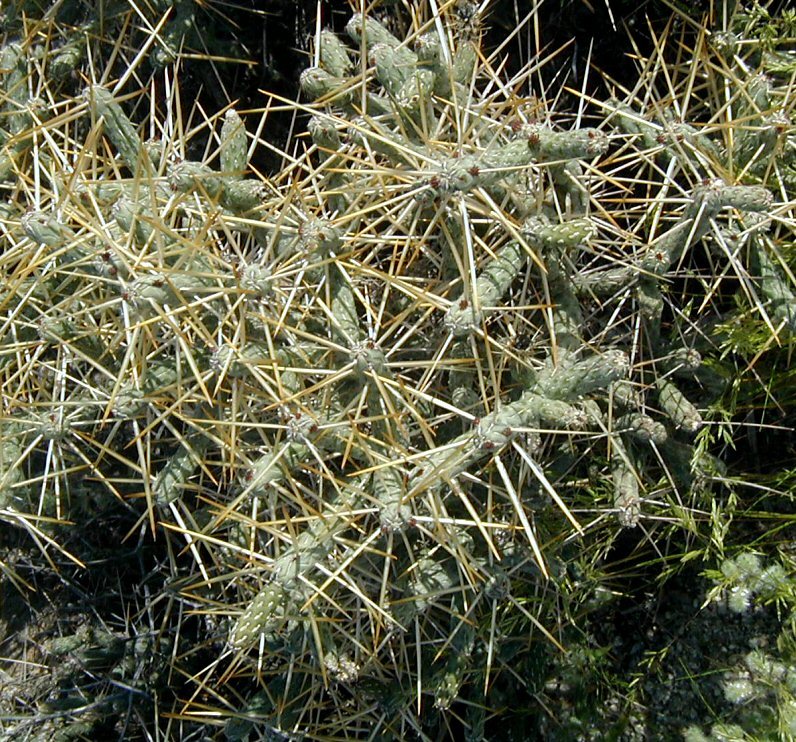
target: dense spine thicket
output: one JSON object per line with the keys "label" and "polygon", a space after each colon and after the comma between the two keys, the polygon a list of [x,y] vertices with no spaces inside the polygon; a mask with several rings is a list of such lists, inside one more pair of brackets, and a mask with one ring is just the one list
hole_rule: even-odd
{"label": "dense spine thicket", "polygon": [[[665,532],[694,530],[721,494],[727,471],[707,435],[722,386],[713,329],[730,311],[726,283],[763,319],[776,343],[794,330],[793,280],[780,248],[792,238],[790,91],[781,56],[741,57],[735,34],[713,34],[707,80],[674,63],[663,85],[651,60],[636,89],[591,101],[577,117],[555,110],[552,91],[537,90],[533,59],[508,81],[481,45],[481,15],[474,4],[419,4],[414,16],[389,26],[373,15],[353,15],[343,36],[324,29],[316,36],[316,62],[301,75],[303,100],[246,112],[235,107],[182,119],[177,60],[196,41],[195,2],[160,3],[149,50],[116,82],[90,60],[95,23],[79,11],[53,49],[13,15],[0,54],[0,241],[0,383],[0,520],[27,533],[48,557],[83,568],[64,535],[90,511],[122,504],[139,518],[135,530],[168,544],[169,585],[136,611],[125,636],[102,627],[62,627],[44,659],[65,656],[116,679],[132,696],[96,692],[67,672],[43,728],[89,735],[121,721],[126,700],[145,718],[168,676],[189,688],[169,711],[212,725],[223,719],[226,740],[268,733],[288,738],[431,738],[448,733],[482,740],[516,676],[530,698],[544,687],[544,666],[562,661],[567,627],[596,594],[579,574],[591,547],[628,533],[650,534],[675,511],[684,518]],[[270,109],[284,106],[308,118],[307,133],[291,144],[280,173],[265,177],[252,157],[266,142]],[[185,613],[201,619],[197,648],[177,630]],[[148,100],[149,86],[171,89],[168,102]],[[147,24],[123,15],[134,40]],[[35,721],[6,725],[12,736]]]}

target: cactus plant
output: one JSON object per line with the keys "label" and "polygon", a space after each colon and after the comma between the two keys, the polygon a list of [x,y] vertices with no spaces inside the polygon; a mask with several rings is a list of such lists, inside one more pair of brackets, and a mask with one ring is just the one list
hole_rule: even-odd
{"label": "cactus plant", "polygon": [[[147,97],[147,84],[135,90],[135,71],[171,65],[194,33],[195,3],[156,4],[163,32],[146,36],[152,51],[111,86],[108,70],[72,92],[62,76],[94,32],[85,28],[53,57],[59,98],[50,119],[28,104],[27,91],[47,87],[46,76],[22,54],[34,37],[3,46],[2,107],[9,126],[0,172],[8,199],[0,214],[4,284],[0,298],[0,369],[4,392],[0,433],[0,519],[80,565],[59,540],[81,511],[85,479],[135,511],[145,532],[165,541],[173,580],[163,595],[208,618],[207,665],[199,672],[181,665],[195,654],[174,652],[174,670],[191,685],[183,709],[196,723],[228,718],[227,737],[244,738],[250,723],[286,736],[364,738],[438,735],[463,716],[474,738],[498,709],[520,632],[556,657],[573,593],[568,551],[576,539],[611,540],[618,531],[638,533],[673,509],[706,511],[722,464],[704,447],[711,420],[708,355],[714,354],[701,312],[723,312],[721,293],[730,271],[776,334],[790,331],[792,290],[778,247],[789,232],[787,170],[787,89],[752,76],[738,58],[715,61],[734,70],[739,106],[714,105],[716,119],[674,121],[661,113],[654,59],[641,76],[647,92],[590,100],[586,115],[573,118],[520,97],[532,89],[536,66],[530,61],[508,82],[497,73],[499,59],[479,49],[482,7],[424,2],[394,26],[357,13],[346,26],[348,41],[326,29],[316,35],[318,64],[301,74],[304,99],[287,108],[311,115],[308,138],[280,154],[284,167],[266,179],[249,158],[260,148],[275,99],[257,112],[228,107],[190,126],[177,99],[152,107],[146,127],[136,126],[127,103]],[[710,113],[715,89],[691,85],[682,65],[669,65],[673,97],[697,95]],[[121,638],[96,651],[63,649],[107,669],[125,664]],[[734,140],[731,110],[752,123]],[[765,166],[765,159],[782,154],[782,171]],[[129,33],[142,34],[148,21],[136,20]]]}

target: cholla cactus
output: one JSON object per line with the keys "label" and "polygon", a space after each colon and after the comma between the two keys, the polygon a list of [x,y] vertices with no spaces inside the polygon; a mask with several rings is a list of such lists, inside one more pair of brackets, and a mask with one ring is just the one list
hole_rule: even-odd
{"label": "cholla cactus", "polygon": [[[68,522],[79,477],[88,476],[139,511],[151,529],[179,539],[171,557],[183,598],[213,618],[215,662],[204,673],[183,672],[232,707],[285,734],[344,735],[422,735],[429,704],[446,719],[460,700],[481,711],[499,704],[487,692],[498,668],[502,638],[495,624],[524,625],[558,652],[556,592],[568,582],[558,549],[591,528],[634,528],[649,515],[648,492],[680,493],[710,476],[694,437],[710,418],[696,394],[703,369],[685,303],[669,286],[690,279],[696,251],[756,240],[761,292],[787,312],[788,285],[766,252],[766,215],[779,194],[713,161],[732,154],[688,122],[648,122],[629,101],[609,103],[587,123],[522,103],[515,91],[531,88],[534,67],[528,63],[508,84],[482,54],[473,16],[464,28],[455,8],[422,4],[399,36],[372,17],[356,15],[347,26],[349,43],[325,30],[316,38],[318,64],[301,75],[311,139],[266,182],[249,162],[268,117],[227,108],[193,130],[172,109],[163,121],[154,110],[148,128],[163,137],[150,143],[128,115],[127,98],[99,81],[59,104],[65,113],[49,122],[23,106],[18,80],[34,81],[18,47],[8,44],[3,106],[16,131],[5,147],[10,172],[33,167],[35,188],[19,188],[2,212],[2,330],[3,420],[0,435],[0,517],[39,534],[38,520]],[[156,64],[168,63],[187,39],[194,4],[178,3],[157,42]],[[637,167],[647,168],[656,194],[639,205],[615,198],[615,189],[630,190]],[[761,178],[752,141],[734,153],[752,180]],[[584,489],[587,473],[606,488]],[[179,139],[184,130],[207,145]],[[440,663],[452,646],[462,655]],[[626,132],[613,133],[605,113]],[[264,686],[270,702],[254,703]],[[667,198],[675,183],[684,198]]]}

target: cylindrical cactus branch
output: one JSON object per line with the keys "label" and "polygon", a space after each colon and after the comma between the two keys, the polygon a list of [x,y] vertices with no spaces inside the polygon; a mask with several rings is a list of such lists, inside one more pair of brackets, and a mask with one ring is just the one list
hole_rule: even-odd
{"label": "cylindrical cactus branch", "polygon": [[615,98],[611,98],[605,103],[610,122],[615,122],[626,134],[640,138],[641,149],[648,151],[655,151],[665,154],[665,163],[671,156],[667,151],[661,147],[657,139],[660,133],[660,129],[647,120],[642,114],[636,111],[630,106]]}
{"label": "cylindrical cactus branch", "polygon": [[136,200],[124,193],[114,203],[111,211],[118,225],[128,234],[132,234],[139,245],[143,247],[152,236],[155,230],[150,221],[154,218],[143,197]]}
{"label": "cylindrical cactus branch", "polygon": [[720,179],[712,179],[694,189],[691,200],[682,216],[670,230],[651,245],[649,254],[642,259],[641,268],[653,274],[662,275],[679,262],[687,248],[704,237],[710,228],[710,220],[715,217],[722,208],[731,207],[743,212],[757,212],[769,210],[773,202],[773,195],[763,186],[728,185]]}
{"label": "cylindrical cactus branch", "polygon": [[555,400],[572,401],[583,395],[588,395],[595,391],[605,389],[613,382],[627,377],[629,370],[629,361],[625,352],[618,350],[609,350],[601,354],[596,354],[583,360],[569,364],[563,364],[553,368],[540,376],[537,382],[535,392]]}
{"label": "cylindrical cactus branch", "polygon": [[528,124],[520,130],[520,137],[526,140],[531,158],[540,162],[546,163],[579,159],[584,160],[589,160],[604,153],[608,147],[608,139],[605,133],[598,129],[592,128],[586,128],[569,131],[556,131],[540,124]]}
{"label": "cylindrical cactus branch", "polygon": [[357,300],[348,273],[341,270],[336,266],[331,266],[329,273],[329,281],[332,294],[331,301],[331,319],[337,335],[344,346],[352,349],[358,346],[363,340],[359,320],[359,312],[357,308]]}
{"label": "cylindrical cactus branch", "polygon": [[108,90],[98,85],[93,85],[86,90],[84,96],[89,105],[92,112],[97,119],[101,118],[105,130],[127,168],[134,173],[139,172],[145,174],[152,173],[152,167],[147,150],[143,147],[142,142],[135,128],[119,103]]}
{"label": "cylindrical cactus branch", "polygon": [[343,503],[338,503],[336,508],[329,508],[309,523],[299,535],[292,538],[292,542],[271,564],[271,580],[255,597],[236,622],[231,632],[230,641],[234,648],[242,650],[258,644],[261,638],[271,638],[285,622],[287,616],[295,615],[309,593],[304,583],[315,569],[317,564],[325,560],[335,545],[337,537],[350,525],[350,512]]}
{"label": "cylindrical cactus branch", "polygon": [[766,241],[752,238],[750,245],[751,258],[750,265],[752,274],[756,277],[760,292],[767,302],[764,307],[778,325],[783,324],[791,332],[796,331],[796,294],[790,282],[786,280],[781,271],[768,254]]}
{"label": "cylindrical cactus branch", "polygon": [[420,460],[419,469],[423,471],[422,478],[424,486],[439,484],[439,478],[450,479],[463,472],[474,462],[496,453],[517,436],[522,429],[529,427],[541,419],[573,427],[584,420],[583,416],[565,403],[607,388],[613,382],[625,377],[629,371],[627,355],[619,351],[609,351],[604,354],[555,368],[540,375],[535,385],[516,401],[503,406],[478,420],[473,432],[464,433],[438,449],[427,452]]}
{"label": "cylindrical cactus branch", "polygon": [[48,62],[47,70],[50,75],[57,80],[63,79],[72,74],[81,63],[85,57],[87,43],[85,38],[81,35],[77,35],[77,37],[68,41],[58,48]]}
{"label": "cylindrical cactus branch", "polygon": [[27,478],[24,469],[24,454],[26,446],[26,440],[18,426],[12,423],[4,422],[0,427],[0,508],[7,509],[17,509],[22,504],[24,493],[20,486]]}
{"label": "cylindrical cactus branch", "polygon": [[[464,64],[452,71],[445,58],[445,54],[439,37],[436,33],[430,32],[420,36],[415,40],[414,49],[417,56],[417,62],[418,68],[430,71],[433,77],[433,90],[434,94],[444,99],[462,101],[466,101],[466,94],[461,88],[463,84],[456,72],[464,72]],[[466,80],[469,84],[469,75]]]}
{"label": "cylindrical cactus branch", "polygon": [[707,177],[714,172],[715,165],[721,161],[721,154],[718,147],[709,137],[685,122],[672,121],[666,118],[654,123],[649,121],[632,107],[615,99],[609,99],[606,103],[606,110],[610,116],[610,120],[616,123],[623,132],[639,139],[640,148],[654,154],[656,160],[664,167],[669,167],[672,160],[677,161],[685,171],[694,171],[702,177]]}
{"label": "cylindrical cactus branch", "polygon": [[228,111],[221,133],[220,174],[204,163],[185,160],[177,163],[170,167],[168,173],[168,180],[172,189],[186,194],[198,192],[219,203],[235,215],[249,211],[262,205],[266,192],[266,187],[260,180],[241,178],[248,165],[247,151],[247,139],[243,123],[234,111]]}
{"label": "cylindrical cactus branch", "polygon": [[19,136],[23,131],[28,123],[25,110],[29,96],[28,79],[28,54],[20,43],[9,43],[0,48],[0,89],[2,105],[3,121],[2,125],[11,137]]}
{"label": "cylindrical cactus branch", "polygon": [[460,336],[481,328],[483,308],[495,307],[523,268],[532,250],[542,254],[534,258],[538,263],[553,250],[564,250],[576,247],[589,239],[594,233],[592,225],[585,219],[571,221],[560,224],[550,224],[544,219],[533,217],[525,222],[521,230],[526,242],[513,241],[498,250],[479,274],[471,296],[464,294],[454,301],[445,316],[445,324],[454,336]]}
{"label": "cylindrical cactus branch", "polygon": [[201,464],[209,446],[209,441],[204,437],[194,437],[182,443],[176,452],[172,454],[154,478],[152,485],[152,493],[155,504],[162,508],[166,507],[182,496],[189,479]]}
{"label": "cylindrical cactus branch", "polygon": [[614,489],[614,506],[618,511],[618,519],[621,527],[632,528],[637,526],[640,518],[641,510],[640,506],[641,500],[639,488],[639,477],[632,460],[627,453],[617,441],[613,441],[611,466]]}
{"label": "cylindrical cactus branch", "polygon": [[247,498],[266,497],[276,485],[288,480],[304,466],[319,466],[321,459],[333,454],[345,454],[360,460],[360,451],[347,445],[352,436],[351,425],[344,419],[318,418],[311,413],[286,409],[287,420],[284,425],[285,435],[280,442],[262,452],[247,465],[243,467],[239,479],[240,493]]}
{"label": "cylindrical cactus branch", "polygon": [[392,130],[378,121],[358,117],[353,120],[348,133],[348,138],[354,143],[372,151],[387,156],[394,164],[407,166],[412,168],[417,167],[417,163],[421,163],[429,159],[430,155],[425,150],[409,140],[401,133]]}
{"label": "cylindrical cactus branch", "polygon": [[323,29],[320,34],[319,42],[320,44],[318,52],[321,66],[332,74],[338,77],[345,77],[351,75],[353,71],[353,65],[350,57],[348,48],[343,42],[338,35],[327,29]]}
{"label": "cylindrical cactus branch", "polygon": [[701,367],[703,359],[701,354],[695,348],[683,347],[681,348],[673,348],[671,352],[659,359],[660,368],[665,372],[670,374],[687,378],[692,377],[695,372]]}
{"label": "cylindrical cactus branch", "polygon": [[671,380],[662,378],[657,381],[658,398],[662,409],[678,429],[681,429],[689,433],[694,433],[702,426],[703,420],[697,409],[685,396]]}
{"label": "cylindrical cactus branch", "polygon": [[463,295],[454,301],[445,316],[445,325],[454,336],[461,336],[481,328],[483,319],[482,308],[490,308],[496,305],[526,263],[528,255],[526,247],[515,240],[498,250],[490,265],[479,274],[470,297]]}
{"label": "cylindrical cactus branch", "polygon": [[173,63],[178,57],[186,40],[194,29],[196,4],[190,0],[175,0],[169,3],[172,8],[172,12],[167,23],[158,38],[158,43],[152,54],[154,66],[159,67]]}
{"label": "cylindrical cactus branch", "polygon": [[664,123],[664,128],[662,133],[658,135],[657,139],[664,147],[665,151],[673,152],[682,159],[684,167],[686,157],[690,160],[688,167],[708,173],[721,161],[721,151],[710,137],[686,122],[671,120],[667,117]]}
{"label": "cylindrical cactus branch", "polygon": [[239,114],[233,109],[229,109],[225,114],[220,134],[220,168],[223,174],[233,177],[242,175],[248,166],[248,140],[245,125]]}
{"label": "cylindrical cactus branch", "polygon": [[417,59],[416,54],[397,38],[381,23],[377,19],[356,12],[346,24],[346,31],[351,39],[365,49],[366,52],[374,46],[380,44],[395,51],[398,55],[396,62],[401,64],[405,68],[411,70],[417,65]]}
{"label": "cylindrical cactus branch", "polygon": [[373,495],[379,510],[379,521],[384,532],[402,531],[410,521],[412,513],[406,497],[407,493],[402,474],[394,467],[386,466],[375,470],[373,474]]}
{"label": "cylindrical cactus branch", "polygon": [[[636,455],[635,448],[647,446],[649,443],[662,444],[667,438],[665,428],[641,413],[629,414],[613,422],[613,431],[608,428],[606,417],[594,400],[587,400],[584,404],[587,413],[594,425],[607,433],[609,437],[610,463],[610,477],[613,490],[613,505],[616,510],[620,526],[624,528],[634,528],[638,525],[641,515],[641,485],[643,481],[640,466],[640,457]],[[617,432],[626,435],[616,435]]]}
{"label": "cylindrical cactus branch", "polygon": [[[418,73],[416,56],[405,47],[399,47],[397,39],[392,43],[381,42],[369,45],[367,51],[370,63],[374,65],[376,77],[390,95],[400,100],[403,95],[404,88]],[[423,71],[424,75],[429,75],[429,71]]]}
{"label": "cylindrical cactus branch", "polygon": [[646,414],[638,412],[632,412],[617,418],[614,424],[614,428],[641,443],[647,443],[651,442],[657,445],[661,445],[668,438],[665,426],[651,418]]}
{"label": "cylindrical cactus branch", "polygon": [[112,410],[117,417],[128,419],[141,415],[146,409],[148,404],[155,404],[158,396],[167,394],[182,381],[187,383],[187,379],[181,379],[180,369],[174,359],[161,359],[149,363],[137,375],[137,380],[130,379],[119,385],[111,399]]}
{"label": "cylindrical cactus branch", "polygon": [[72,320],[67,316],[60,315],[60,308],[57,307],[50,312],[59,312],[59,314],[42,314],[38,320],[37,327],[40,338],[44,341],[59,346],[78,357],[92,359],[105,365],[115,367],[115,360],[101,337],[97,336],[93,329],[90,325]]}

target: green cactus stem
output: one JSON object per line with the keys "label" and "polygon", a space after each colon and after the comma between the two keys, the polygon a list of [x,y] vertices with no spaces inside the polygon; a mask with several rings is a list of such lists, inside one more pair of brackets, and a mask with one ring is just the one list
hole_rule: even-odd
{"label": "green cactus stem", "polygon": [[348,526],[349,514],[343,506],[338,509],[331,508],[321,516],[313,520],[274,561],[271,567],[271,582],[260,591],[238,619],[231,632],[230,642],[237,650],[244,650],[259,643],[261,637],[272,635],[283,627],[287,616],[298,611],[308,592],[303,582],[321,561],[327,558],[336,543],[336,537]]}
{"label": "green cactus stem", "polygon": [[655,242],[647,256],[642,260],[641,267],[650,273],[661,275],[679,262],[688,246],[699,241],[710,230],[710,221],[722,208],[729,207],[748,212],[766,212],[774,201],[770,192],[762,186],[728,185],[720,179],[712,179],[693,190],[692,198],[683,215],[672,229]]}
{"label": "green cactus stem", "polygon": [[125,165],[134,173],[141,169],[144,173],[152,170],[148,155],[135,128],[121,106],[109,91],[98,85],[93,85],[86,90],[85,96],[95,116],[102,119],[105,130],[118,152]]}
{"label": "green cactus stem", "polygon": [[672,421],[676,427],[690,433],[695,433],[702,425],[703,421],[699,412],[696,408],[677,387],[673,382],[667,379],[658,379],[657,384],[659,402],[663,411]]}
{"label": "green cactus stem", "polygon": [[661,445],[667,438],[667,433],[664,426],[643,413],[633,412],[617,418],[614,424],[615,429],[628,435],[640,442],[645,443],[651,442],[657,445]]}
{"label": "green cactus stem", "polygon": [[780,270],[769,256],[765,246],[755,239],[750,244],[752,270],[756,275],[760,291],[767,301],[766,310],[778,323],[783,323],[791,331],[796,330],[796,298],[789,282],[785,279]]}
{"label": "green cactus stem", "polygon": [[233,109],[229,109],[225,114],[220,134],[220,165],[222,173],[232,176],[241,176],[248,166],[248,142],[245,125],[239,114]]}
{"label": "green cactus stem", "polygon": [[189,479],[200,465],[209,447],[209,441],[203,437],[194,437],[182,443],[177,451],[170,457],[154,479],[152,486],[153,501],[160,507],[166,507],[183,496]]}
{"label": "green cactus stem", "polygon": [[[524,266],[530,253],[526,245],[514,241],[499,249],[477,277],[472,299],[463,295],[453,302],[445,317],[445,325],[454,336],[462,336],[480,328],[483,320],[481,307],[495,307]],[[536,216],[525,222],[521,231],[529,246],[540,251],[572,248],[586,241],[593,233],[592,225],[584,219],[557,224],[550,224]]]}
{"label": "green cactus stem", "polygon": [[[479,419],[474,432],[466,432],[443,447],[429,452],[423,457],[420,469],[425,470],[429,465],[435,474],[441,473],[450,479],[463,472],[474,462],[498,452],[515,437],[521,429],[532,426],[540,418],[553,419],[556,414],[573,426],[585,421],[583,415],[558,403],[571,401],[605,388],[628,373],[627,355],[619,351],[608,351],[603,354],[558,367],[542,375],[534,386],[515,402],[503,406]],[[435,480],[424,479],[423,484]]]}
{"label": "green cactus stem", "polygon": [[618,511],[618,519],[621,526],[625,528],[633,528],[637,526],[640,518],[640,497],[638,477],[632,462],[628,457],[628,453],[614,443],[614,451],[612,457],[612,474],[614,489],[614,506]]}

